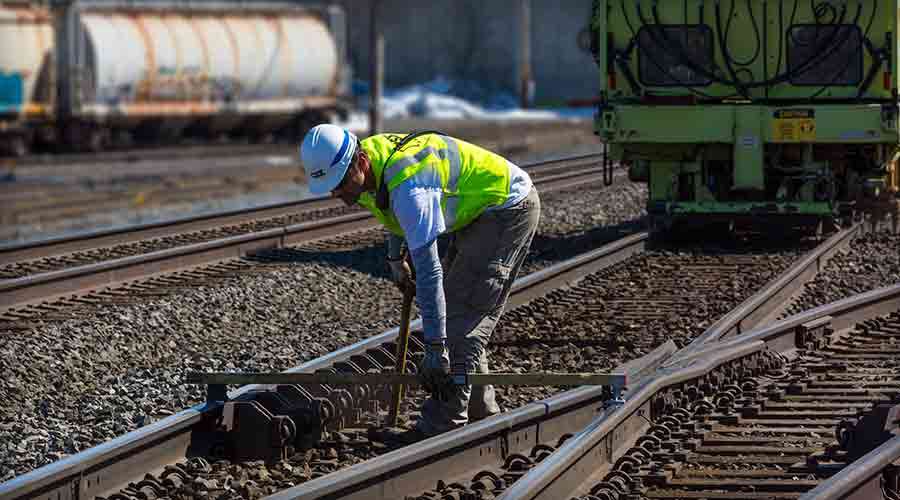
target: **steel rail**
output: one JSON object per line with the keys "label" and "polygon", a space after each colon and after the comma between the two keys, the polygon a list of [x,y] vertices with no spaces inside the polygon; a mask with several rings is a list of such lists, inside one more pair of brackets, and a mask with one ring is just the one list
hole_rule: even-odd
{"label": "steel rail", "polygon": [[[652,423],[646,416],[650,415],[648,401],[662,391],[694,378],[715,366],[734,359],[764,350],[779,353],[788,353],[799,346],[798,333],[807,331],[809,325],[828,326],[834,330],[833,337],[845,336],[853,325],[897,310],[900,305],[900,284],[861,294],[812,309],[753,330],[736,337],[709,345],[686,356],[671,359],[650,382],[630,392],[625,404],[617,410],[600,415],[582,432],[565,443],[559,450],[530,471],[499,498],[506,500],[545,499],[568,498],[586,493],[582,488],[604,476],[615,462]],[[585,476],[584,471],[591,471],[589,478]],[[858,474],[853,481],[861,479]]]}
{"label": "steel rail", "polygon": [[[408,483],[421,485],[413,476],[415,471],[395,472],[395,468],[412,467],[416,460],[422,460],[422,454],[429,455],[424,447],[420,450],[404,449],[375,459],[342,472],[311,481],[267,498],[273,500],[309,499],[322,497],[347,498],[367,498],[378,493],[383,497],[413,495],[421,492],[404,485]],[[813,250],[711,327],[710,331],[739,332],[773,313],[777,308],[786,291],[797,289],[820,269],[811,263],[824,264],[823,260],[842,247],[859,228],[852,228],[827,240]],[[448,481],[455,477],[470,479],[478,469],[478,463],[460,469],[452,465],[448,458],[423,467]],[[621,430],[611,438],[611,442],[619,442],[635,434],[640,425],[632,423],[632,428],[626,431]],[[674,356],[662,361],[664,365],[672,363]],[[628,385],[633,389],[643,383],[639,381]],[[550,495],[544,498],[566,498],[571,497]],[[600,389],[592,388],[584,391],[598,393]],[[387,481],[383,478],[392,474],[397,476]],[[554,458],[554,454],[542,463]],[[387,490],[392,494],[383,494]],[[451,446],[448,441],[444,446]],[[815,270],[811,275],[809,269]],[[576,441],[577,437],[568,441]]]}
{"label": "steel rail", "polygon": [[[585,388],[560,394],[537,405],[530,405],[509,418],[491,419],[415,445],[347,469],[343,472],[322,477],[281,493],[278,498],[315,498],[338,490],[350,493],[373,486],[376,477],[385,496],[412,494],[432,486],[419,487],[421,479],[438,470],[445,479],[451,470],[459,470],[462,478],[474,466],[470,455],[449,453],[465,444],[482,453],[496,453],[501,449],[512,451],[520,443],[530,443],[536,441],[535,432],[550,435],[572,429],[575,421],[581,425],[593,418],[602,399],[601,389]],[[215,411],[215,407],[201,407],[192,409],[98,447],[29,473],[10,482],[19,481],[16,490],[0,483],[0,497],[29,498],[36,487],[49,496],[67,480],[75,481],[86,497],[117,490],[109,485],[113,478],[139,478],[141,473],[151,469],[148,465],[172,463],[184,455],[190,440],[189,427],[201,421],[205,412]],[[618,241],[603,248],[518,280],[510,300],[513,305],[524,303],[554,287],[573,282],[585,274],[622,260],[643,250],[647,240],[647,234],[638,234]],[[381,342],[390,342],[397,334],[396,328],[378,336],[300,366],[296,371],[314,371],[362,353]],[[900,301],[900,287],[844,302],[847,310],[865,310],[873,317],[890,310],[890,305],[881,304],[889,294],[894,302]],[[686,365],[719,357],[718,351],[727,348],[738,348],[764,334],[750,332],[695,354],[664,370],[678,370]],[[619,428],[614,440],[617,445],[641,429],[635,428]],[[798,326],[828,315],[820,311],[815,315],[788,319],[801,322],[793,325],[790,336]],[[459,463],[468,462],[462,469],[449,469],[453,455],[459,455]],[[558,420],[566,407],[578,414],[569,421]],[[257,388],[243,388],[231,394],[231,398],[240,397]],[[542,421],[536,428],[524,420],[528,415]],[[671,351],[656,358],[653,366],[659,366]],[[647,384],[640,382],[631,392],[635,394]],[[163,423],[170,420],[177,431],[172,432]],[[381,481],[387,473],[396,474],[386,483]],[[559,454],[554,454],[542,463],[558,460]],[[839,316],[831,321],[838,327],[842,324]],[[156,434],[139,436],[134,434],[151,431]],[[495,422],[497,427],[485,428],[488,422]],[[633,379],[642,378],[627,370]],[[566,443],[580,440],[580,434]],[[121,485],[128,481],[123,479],[114,481]],[[626,407],[610,414],[619,415]],[[396,463],[406,464],[398,471]],[[470,433],[464,440],[459,433]],[[654,370],[646,368],[644,376]],[[109,446],[118,441],[120,446]],[[391,488],[402,488],[405,493]],[[559,452],[568,449],[568,443]],[[96,483],[102,477],[102,486]]]}
{"label": "steel rail", "polygon": [[[451,482],[455,479],[472,478],[488,461],[503,463],[504,454],[525,453],[534,446],[557,441],[563,435],[586,424],[594,414],[601,410],[605,396],[601,387],[586,387],[565,392],[505,413],[500,416],[466,426],[388,453],[338,472],[326,475],[266,497],[265,500],[289,500],[331,498],[366,500],[374,498],[404,498],[434,486],[434,478],[439,477]],[[624,373],[631,380],[640,380],[650,374],[676,350],[671,340],[644,356],[615,368],[616,372]]]}
{"label": "steel rail", "polygon": [[[343,203],[339,200],[326,196],[239,210],[175,219],[167,221],[145,224],[20,244],[15,244],[0,246],[0,265],[4,265],[117,245],[228,226],[233,226],[258,220],[269,219],[291,215],[306,211],[322,210],[342,207]],[[529,163],[522,167],[531,173],[539,173],[561,169],[567,169],[589,164],[593,161],[599,161],[600,154],[587,154],[539,162]]]}
{"label": "steel rail", "polygon": [[[377,227],[377,220],[368,212],[361,211],[355,213],[199,243],[60,270],[0,281],[0,313],[55,299],[85,294],[89,292],[119,286],[130,282],[251,255],[260,252]],[[600,180],[603,173],[592,170],[588,172],[567,173],[538,179],[534,183],[546,191],[561,190]]]}
{"label": "steel rail", "polygon": [[17,158],[7,158],[6,162],[20,168],[54,168],[62,165],[83,164],[95,164],[99,162],[131,162],[174,159],[188,157],[194,158],[208,155],[225,156],[241,156],[297,154],[296,145],[280,144],[248,144],[236,145],[220,144],[218,145],[189,145],[178,147],[165,146],[105,151],[97,153],[33,154]]}
{"label": "steel rail", "polygon": [[[147,426],[0,484],[0,499],[72,498],[72,491],[77,492],[77,498],[87,498],[114,493],[129,483],[143,478],[144,474],[184,458],[191,443],[191,428],[210,418],[215,418],[222,410],[221,404],[195,406]],[[640,233],[620,239],[608,245],[516,280],[512,288],[509,300],[510,308],[523,304],[554,289],[570,284],[579,277],[622,261],[644,250],[648,240],[648,233]],[[427,442],[457,443],[459,439],[477,440],[486,435],[495,435],[501,429],[513,429],[527,415],[543,418],[578,409],[583,409],[574,419],[586,424],[594,415],[601,398],[598,388],[584,388],[568,392],[517,412],[513,417],[492,419],[434,438]],[[392,342],[400,330],[395,327],[370,338],[295,367],[287,372],[315,372]],[[649,374],[676,349],[670,343],[643,360],[628,363],[619,368],[635,379]],[[228,394],[230,399],[244,398],[265,387],[245,386]],[[548,423],[540,432],[563,432],[569,426],[552,426]],[[410,328],[421,329],[421,320],[415,320]]]}
{"label": "steel rail", "polygon": [[773,320],[782,309],[782,305],[825,267],[830,259],[838,252],[848,247],[854,238],[862,232],[863,226],[860,222],[847,229],[840,231],[812,250],[775,279],[718,320],[699,336],[694,339],[677,353],[672,359],[689,355],[714,342],[737,335],[760,324],[765,324]]}
{"label": "steel rail", "polygon": [[884,498],[881,481],[881,475],[888,466],[894,465],[900,457],[900,436],[896,436],[862,457],[858,459],[799,498],[801,500],[868,500]]}
{"label": "steel rail", "polygon": [[[54,167],[66,164],[127,161],[158,160],[209,155],[225,155],[234,156],[280,154],[297,154],[297,144],[196,144],[173,147],[150,145],[136,148],[90,153],[32,154],[20,158],[0,157],[0,164],[5,163],[19,167],[33,168]],[[571,129],[573,125],[592,126],[592,120],[580,118],[566,118],[553,120],[525,120],[511,123],[507,121],[493,120],[479,122],[456,120],[391,119],[387,121],[387,129],[396,130],[437,129],[466,140],[474,139],[486,130],[491,131],[500,130],[510,135],[514,132],[521,134],[555,132],[562,132]],[[503,144],[503,132],[496,139],[486,134],[480,142]],[[359,134],[363,134],[367,131],[350,129]]]}

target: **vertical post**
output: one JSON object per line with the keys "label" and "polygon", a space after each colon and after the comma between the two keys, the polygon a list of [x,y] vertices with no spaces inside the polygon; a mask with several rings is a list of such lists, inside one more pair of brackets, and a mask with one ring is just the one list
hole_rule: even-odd
{"label": "vertical post", "polygon": [[78,26],[75,12],[76,8],[73,0],[57,0],[52,3],[52,19],[56,41],[53,55],[55,64],[55,78],[56,84],[54,102],[57,113],[57,119],[59,123],[66,123],[74,112],[77,97],[76,88],[76,81],[78,77],[75,73],[79,62],[77,58],[78,40]]}
{"label": "vertical post", "polygon": [[384,36],[381,30],[380,15],[380,0],[370,0],[370,47],[371,51],[370,62],[370,135],[376,135],[382,128],[381,98],[383,92],[384,74],[384,59],[385,45]]}
{"label": "vertical post", "polygon": [[531,75],[531,0],[520,0],[520,32],[519,63],[518,67],[520,104],[522,108],[530,108],[533,91],[533,83]]}

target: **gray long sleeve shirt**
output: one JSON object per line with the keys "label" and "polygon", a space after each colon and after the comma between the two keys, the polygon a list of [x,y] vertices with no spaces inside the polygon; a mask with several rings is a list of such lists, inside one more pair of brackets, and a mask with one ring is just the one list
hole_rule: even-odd
{"label": "gray long sleeve shirt", "polygon": [[[390,202],[391,208],[404,232],[416,271],[416,299],[422,317],[426,342],[436,342],[446,339],[446,304],[443,285],[443,273],[437,248],[437,237],[448,230],[441,205],[444,194],[440,177],[433,168],[424,170],[402,182],[391,190]],[[488,208],[488,210],[501,209],[516,203],[527,195],[532,187],[532,180],[523,170],[509,162],[510,176],[510,193],[505,204]],[[391,236],[395,241],[389,243],[389,256],[395,258],[400,255],[401,237]]]}
{"label": "gray long sleeve shirt", "polygon": [[[411,254],[416,273],[416,300],[422,316],[426,342],[437,342],[446,339],[446,306],[443,287],[443,271],[439,258],[437,240],[435,239],[428,245],[411,250]],[[395,235],[391,235],[388,240],[388,256],[393,259],[399,258],[402,251],[403,239]]]}

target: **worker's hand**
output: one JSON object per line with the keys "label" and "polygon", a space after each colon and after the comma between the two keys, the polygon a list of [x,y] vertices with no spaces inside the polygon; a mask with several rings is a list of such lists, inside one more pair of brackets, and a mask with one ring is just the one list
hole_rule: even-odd
{"label": "worker's hand", "polygon": [[440,399],[446,399],[445,394],[450,385],[450,363],[448,351],[443,340],[438,342],[428,343],[425,346],[425,356],[420,365],[419,372],[423,380],[423,385],[428,392]]}
{"label": "worker's hand", "polygon": [[401,258],[395,260],[388,258],[386,261],[391,272],[393,281],[401,292],[405,292],[408,290],[415,292],[415,284],[411,267],[410,266],[405,258]]}

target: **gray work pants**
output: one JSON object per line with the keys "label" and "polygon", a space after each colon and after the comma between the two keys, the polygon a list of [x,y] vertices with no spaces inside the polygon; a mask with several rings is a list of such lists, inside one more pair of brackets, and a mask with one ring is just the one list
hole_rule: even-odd
{"label": "gray work pants", "polygon": [[[502,313],[512,285],[527,254],[539,221],[540,203],[537,191],[533,188],[528,196],[512,207],[486,212],[466,227],[456,232],[444,266],[445,272],[444,287],[447,310],[447,339],[452,370],[479,373],[489,373],[487,344]],[[428,435],[439,433],[500,412],[492,386],[465,386],[457,388],[446,402],[430,398],[423,404],[417,428]]]}

